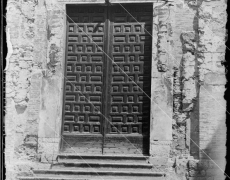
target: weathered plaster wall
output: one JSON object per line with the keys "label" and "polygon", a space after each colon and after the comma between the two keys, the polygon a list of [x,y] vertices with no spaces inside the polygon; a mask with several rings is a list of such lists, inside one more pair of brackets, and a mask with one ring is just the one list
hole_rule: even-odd
{"label": "weathered plaster wall", "polygon": [[54,6],[52,1],[36,0],[21,1],[15,0],[9,0],[7,6],[7,17],[8,47],[12,47],[12,53],[8,58],[9,60],[6,71],[6,115],[5,119],[6,123],[6,148],[5,152],[7,161],[6,166],[7,170],[6,173],[7,179],[16,179],[15,175],[21,175],[25,172],[30,174],[33,167],[46,167],[50,165],[37,162],[51,160],[43,155],[55,154],[59,148],[61,128],[62,89],[64,59],[65,37],[65,25],[64,6]]}
{"label": "weathered plaster wall", "polygon": [[[188,178],[194,180],[202,178],[223,179],[223,173],[202,151],[208,154],[223,170],[225,165],[225,134],[226,130],[225,121],[225,101],[223,97],[225,89],[225,69],[220,63],[224,61],[225,49],[224,44],[225,38],[226,10],[226,4],[224,0],[210,1],[199,0],[197,5],[195,1],[181,0],[162,6],[162,2],[154,3],[153,26],[153,42],[152,85],[151,128],[150,147],[151,162],[157,166],[166,164],[167,178],[175,180]],[[48,168],[55,159],[59,149],[61,138],[63,82],[63,77],[65,57],[65,5],[55,0],[8,0],[7,13],[7,36],[8,48],[13,50],[8,55],[9,61],[6,72],[6,115],[5,120],[6,128],[6,148],[5,153],[6,157],[7,179],[15,180],[17,175],[32,175],[32,168]]]}

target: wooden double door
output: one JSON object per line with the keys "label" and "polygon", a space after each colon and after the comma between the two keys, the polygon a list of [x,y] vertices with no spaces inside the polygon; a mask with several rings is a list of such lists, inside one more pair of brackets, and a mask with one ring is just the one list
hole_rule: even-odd
{"label": "wooden double door", "polygon": [[61,151],[66,153],[91,154],[148,154],[149,146],[150,99],[151,93],[151,81],[152,23],[153,9],[151,4],[136,4],[128,5],[122,4],[123,8],[119,5],[81,6],[71,5],[67,6],[67,43],[64,104],[62,133],[63,137]]}

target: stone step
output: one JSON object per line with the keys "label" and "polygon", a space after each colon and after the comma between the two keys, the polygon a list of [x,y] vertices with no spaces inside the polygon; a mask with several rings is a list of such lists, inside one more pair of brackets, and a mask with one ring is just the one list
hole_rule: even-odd
{"label": "stone step", "polygon": [[101,163],[107,162],[112,163],[118,163],[122,164],[122,163],[126,164],[128,163],[133,164],[131,163],[138,164],[148,164],[148,160],[149,156],[143,156],[145,155],[137,156],[133,156],[109,155],[83,155],[63,154],[59,154],[57,158],[58,162],[73,163],[94,163],[92,162]]}
{"label": "stone step", "polygon": [[113,171],[131,171],[136,172],[134,171],[143,172],[151,172],[152,166],[151,164],[138,164],[124,163],[102,162],[104,163],[91,162],[83,163],[85,162],[75,163],[66,163],[62,162],[64,163],[57,163],[52,165],[52,169],[60,169],[67,170],[65,169],[72,170],[85,170],[85,169],[90,170],[94,170]]}
{"label": "stone step", "polygon": [[19,177],[19,180],[165,180],[165,178],[163,177],[145,177],[140,179],[140,177],[126,177],[124,178],[112,177],[94,178],[96,177],[92,178],[66,178],[62,177],[64,178],[50,177]]}
{"label": "stone step", "polygon": [[59,169],[45,170],[39,169],[41,170],[34,170],[35,177],[37,178],[41,177],[64,178],[81,178],[96,179],[94,178],[103,179],[141,179],[145,180],[147,177],[147,179],[158,180],[162,180],[165,175],[165,173],[161,172],[154,172],[148,171],[150,172],[129,171],[110,171],[94,170],[96,169],[91,170],[87,169],[83,170],[67,170]]}

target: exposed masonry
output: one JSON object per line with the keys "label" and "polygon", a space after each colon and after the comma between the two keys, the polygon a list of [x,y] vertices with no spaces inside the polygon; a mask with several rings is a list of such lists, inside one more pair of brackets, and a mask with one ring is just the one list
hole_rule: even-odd
{"label": "exposed masonry", "polygon": [[[190,141],[191,137],[223,170],[225,165],[224,159],[225,155],[225,112],[221,106],[226,106],[223,96],[225,89],[225,70],[222,64],[225,53],[225,46],[226,2],[222,0],[215,1],[199,0],[197,4],[193,1],[184,1],[172,3],[173,6],[164,6],[154,10],[154,23],[157,38],[153,44],[153,52],[155,69],[153,81],[159,89],[156,93],[163,94],[161,98],[163,102],[165,94],[173,93],[173,108],[172,141],[161,141],[151,142],[153,149],[153,156],[158,155],[158,160],[154,167],[155,170],[164,170],[167,174],[167,179],[183,179],[195,180],[208,179],[217,180],[224,179],[224,175],[211,160]],[[5,119],[6,133],[6,173],[7,179],[15,180],[18,176],[31,175],[34,168],[48,168],[55,160],[60,141],[61,105],[57,103],[62,95],[62,84],[63,58],[65,42],[63,36],[65,36],[64,7],[55,1],[43,0],[8,0],[7,11],[7,42],[9,51],[6,72],[6,115]],[[214,96],[221,104],[215,103],[216,101],[209,96]],[[167,162],[159,167],[159,162]],[[195,14],[187,13],[194,10]],[[158,78],[160,71],[162,78]],[[52,125],[52,130],[47,124]],[[160,110],[156,108],[154,113]],[[54,118],[56,122],[50,121]],[[179,14],[184,14],[185,18]],[[170,54],[177,58],[174,59]],[[197,19],[198,23],[194,23]],[[210,94],[205,89],[209,90]]]}

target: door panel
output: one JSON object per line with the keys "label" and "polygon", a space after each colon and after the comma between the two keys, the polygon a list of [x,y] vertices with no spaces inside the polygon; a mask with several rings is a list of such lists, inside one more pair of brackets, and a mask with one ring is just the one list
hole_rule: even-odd
{"label": "door panel", "polygon": [[[66,74],[67,78],[66,83],[64,119],[63,132],[64,138],[62,147],[62,151],[83,153],[90,152],[94,153],[113,154],[121,153],[128,154],[148,154],[149,145],[150,99],[143,93],[142,88],[150,97],[151,83],[151,62],[152,40],[151,36],[152,26],[152,6],[146,5],[123,5],[130,13],[129,15],[120,5],[114,5],[110,6],[67,6],[67,12],[71,19],[68,19],[67,46],[67,57]],[[72,20],[76,21],[73,24]],[[98,48],[101,47],[103,51]],[[109,56],[108,58],[105,53]],[[99,111],[103,114],[102,116]]]}
{"label": "door panel", "polygon": [[65,106],[64,125],[63,132],[64,138],[62,150],[68,152],[74,149],[78,152],[88,152],[90,147],[92,146],[95,152],[102,153],[103,131],[103,116],[98,112],[103,112],[103,76],[105,56],[103,52],[105,48],[105,22],[107,17],[106,8],[102,6],[98,7],[78,6],[67,6],[68,19],[67,40],[68,41],[67,48],[66,81]]}
{"label": "door panel", "polygon": [[114,62],[110,64],[108,103],[109,110],[108,115],[110,122],[107,126],[107,132],[105,138],[105,145],[104,153],[115,151],[116,152],[121,152],[127,154],[133,154],[148,153],[148,143],[150,111],[150,99],[143,93],[142,88],[150,97],[151,83],[151,59],[152,39],[151,35],[152,23],[152,8],[148,6],[124,6],[131,13],[129,14],[120,6],[112,7],[110,11],[111,13],[110,18],[111,22],[110,27],[110,56]]}

